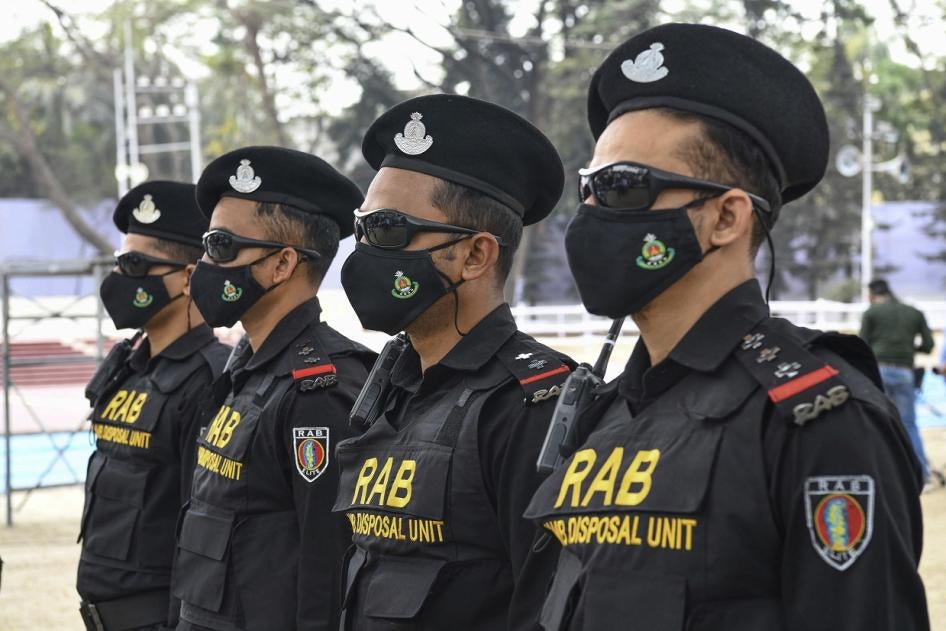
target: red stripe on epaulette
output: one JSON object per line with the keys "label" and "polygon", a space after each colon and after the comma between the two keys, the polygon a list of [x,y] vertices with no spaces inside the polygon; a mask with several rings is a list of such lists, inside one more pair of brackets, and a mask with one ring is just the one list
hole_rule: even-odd
{"label": "red stripe on epaulette", "polygon": [[518,382],[522,385],[527,385],[558,374],[570,372],[570,368],[566,365],[563,365],[555,369],[522,379]]}
{"label": "red stripe on epaulette", "polygon": [[336,373],[336,369],[334,364],[326,364],[308,368],[293,370],[292,372],[292,376],[295,380],[327,373]]}
{"label": "red stripe on epaulette", "polygon": [[837,370],[830,365],[826,365],[821,368],[794,379],[786,383],[776,387],[768,391],[768,396],[773,403],[778,403],[794,396],[839,374]]}

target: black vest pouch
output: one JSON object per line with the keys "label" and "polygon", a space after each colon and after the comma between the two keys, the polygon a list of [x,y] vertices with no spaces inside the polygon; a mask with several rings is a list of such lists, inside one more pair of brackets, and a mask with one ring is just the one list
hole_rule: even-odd
{"label": "black vest pouch", "polygon": [[222,606],[227,581],[230,541],[235,516],[233,512],[210,506],[202,502],[192,500],[181,522],[175,566],[174,596],[211,612],[219,612]]}
{"label": "black vest pouch", "polygon": [[[606,570],[599,568],[589,572],[585,578],[585,586],[579,606],[579,617],[570,628],[585,631],[611,631],[618,629],[649,631],[684,631],[686,607],[686,579],[682,576],[665,575],[623,570]],[[713,627],[729,631],[733,627]],[[752,627],[761,630],[769,627]]]}
{"label": "black vest pouch", "polygon": [[565,631],[574,614],[580,591],[580,580],[582,576],[582,564],[580,558],[566,550],[562,550],[556,571],[546,597],[539,621],[545,631]]}
{"label": "black vest pouch", "polygon": [[84,504],[82,516],[80,524],[80,531],[77,539],[77,543],[81,541],[85,535],[88,527],[88,523],[94,501],[94,495],[92,492],[97,478],[105,464],[107,457],[98,451],[94,451],[90,457],[87,467],[87,471],[85,485]]}
{"label": "black vest pouch", "polygon": [[149,469],[137,466],[130,462],[97,454],[103,463],[96,467],[86,490],[92,497],[87,501],[91,503],[83,535],[86,542],[82,551],[120,561],[127,561],[136,526],[144,501]]}
{"label": "black vest pouch", "polygon": [[384,559],[378,566],[365,586],[367,590],[364,609],[366,615],[371,618],[408,621],[416,617],[422,607],[446,561],[442,559],[408,558],[400,558],[391,556]]}
{"label": "black vest pouch", "polygon": [[693,609],[689,614],[687,631],[715,631],[722,628],[728,631],[780,631],[784,630],[779,599],[773,598],[754,598],[752,599],[728,600],[705,603]]}

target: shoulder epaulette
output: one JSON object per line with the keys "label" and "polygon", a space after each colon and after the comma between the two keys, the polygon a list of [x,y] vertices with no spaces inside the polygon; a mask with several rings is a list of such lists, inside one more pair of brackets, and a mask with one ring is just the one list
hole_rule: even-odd
{"label": "shoulder epaulette", "polygon": [[328,388],[337,385],[336,368],[330,356],[324,349],[317,336],[313,335],[306,335],[292,344],[290,351],[290,363],[291,375],[294,381],[298,382],[300,391],[305,392]]}
{"label": "shoulder epaulette", "polygon": [[841,406],[850,399],[850,391],[839,377],[839,371],[813,354],[802,341],[793,339],[777,331],[764,321],[743,337],[735,353],[736,357],[747,371],[762,385],[778,416],[799,426],[803,426],[826,412]]}
{"label": "shoulder epaulette", "polygon": [[497,353],[497,358],[516,379],[523,390],[525,404],[536,404],[556,397],[560,394],[562,385],[571,371],[571,366],[552,350],[530,339],[513,335]]}

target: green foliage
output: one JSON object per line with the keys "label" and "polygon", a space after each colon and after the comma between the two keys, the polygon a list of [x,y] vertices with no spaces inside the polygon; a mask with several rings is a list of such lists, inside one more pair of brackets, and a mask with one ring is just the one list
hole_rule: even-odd
{"label": "green foliage", "polygon": [[[824,100],[832,136],[832,167],[819,189],[785,209],[774,231],[780,273],[774,290],[801,289],[811,297],[829,294],[848,298],[859,260],[860,178],[842,178],[833,167],[834,152],[843,144],[860,145],[860,121],[865,90],[883,102],[877,116],[900,134],[896,143],[877,142],[876,160],[889,159],[902,152],[909,156],[913,177],[907,186],[884,174],[875,176],[875,188],[884,199],[946,200],[946,181],[941,174],[946,137],[946,60],[931,57],[911,37],[912,16],[899,11],[896,0],[889,0],[897,24],[880,29],[872,20],[873,3],[854,0],[826,0],[815,13],[802,13],[792,0],[693,0],[670,12],[660,0],[462,0],[444,27],[450,43],[425,41],[412,27],[387,22],[376,12],[381,0],[361,3],[339,11],[337,2],[281,0],[152,0],[146,3],[119,1],[99,16],[49,15],[51,23],[30,29],[0,47],[0,74],[15,86],[41,150],[66,191],[78,202],[114,196],[115,141],[111,71],[121,62],[122,26],[131,15],[138,73],[182,75],[177,63],[199,68],[205,160],[244,144],[283,144],[321,154],[367,187],[372,174],[360,157],[360,136],[381,111],[416,92],[460,92],[502,103],[530,119],[548,134],[560,151],[567,172],[566,189],[552,222],[527,232],[519,269],[521,296],[527,300],[575,300],[560,246],[562,231],[576,204],[575,172],[590,159],[594,146],[585,121],[586,92],[591,73],[613,46],[645,28],[669,20],[703,21],[741,30],[779,49],[807,72]],[[415,69],[419,87],[404,87],[395,81],[390,59],[382,58],[376,45],[396,35],[425,47],[440,59],[438,71]],[[12,143],[0,143],[0,196],[44,196],[21,152]],[[326,109],[321,102],[343,76],[361,92],[342,112]],[[185,158],[147,159],[152,177],[190,177]],[[15,128],[9,100],[0,91],[0,133]],[[930,232],[946,238],[946,207],[929,216]],[[183,131],[150,130],[142,141],[176,141]]]}

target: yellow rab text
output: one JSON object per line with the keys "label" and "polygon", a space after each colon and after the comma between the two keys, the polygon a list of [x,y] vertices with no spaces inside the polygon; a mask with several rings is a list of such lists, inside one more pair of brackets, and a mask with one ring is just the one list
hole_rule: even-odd
{"label": "yellow rab text", "polygon": [[112,421],[118,421],[131,424],[137,421],[144,405],[147,399],[147,392],[142,392],[138,393],[135,391],[118,390],[114,395],[102,412],[101,419]]}
{"label": "yellow rab text", "polygon": [[628,465],[622,466],[624,455],[624,447],[616,447],[600,466],[589,484],[588,479],[598,459],[595,449],[584,449],[575,453],[563,477],[555,507],[560,508],[566,500],[571,508],[586,507],[595,499],[595,506],[637,506],[645,500],[651,489],[652,483],[652,474],[659,461],[661,453],[659,449],[639,450]]}
{"label": "yellow rab text", "polygon": [[395,508],[404,508],[410,503],[412,495],[412,481],[416,472],[417,465],[415,460],[404,460],[400,462],[393,480],[390,479],[394,464],[394,459],[389,456],[378,471],[379,462],[378,458],[372,457],[365,460],[358,476],[355,487],[351,505],[360,505],[373,504]]}

